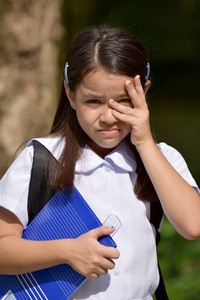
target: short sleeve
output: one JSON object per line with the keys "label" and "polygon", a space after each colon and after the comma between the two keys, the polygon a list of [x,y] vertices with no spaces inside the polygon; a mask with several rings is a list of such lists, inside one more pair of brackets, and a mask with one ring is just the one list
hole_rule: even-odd
{"label": "short sleeve", "polygon": [[28,220],[27,203],[28,199],[29,185],[31,173],[33,157],[33,145],[25,148],[13,163],[3,177],[0,182],[0,206],[4,207],[15,214],[18,218],[25,228],[27,226]]}
{"label": "short sleeve", "polygon": [[165,143],[161,143],[157,145],[161,151],[166,158],[173,167],[184,179],[186,181],[197,190],[198,193],[200,193],[200,191],[194,179],[191,174],[185,161],[181,154],[174,148],[170,146]]}

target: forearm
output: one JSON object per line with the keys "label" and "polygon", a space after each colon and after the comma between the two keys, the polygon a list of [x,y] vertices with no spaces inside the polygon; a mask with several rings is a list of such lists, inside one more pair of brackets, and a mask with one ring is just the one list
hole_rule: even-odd
{"label": "forearm", "polygon": [[178,232],[186,238],[191,239],[196,238],[200,236],[200,198],[198,194],[176,171],[170,164],[160,151],[156,145],[153,140],[150,139],[146,144],[138,146],[137,148],[140,155],[151,180],[157,193],[162,205],[166,215]]}
{"label": "forearm", "polygon": [[7,235],[4,237],[0,238],[0,274],[6,274],[10,275],[14,274],[27,273],[34,271],[43,269],[64,263],[68,264],[78,272],[87,277],[93,278],[97,278],[101,275],[105,275],[108,269],[114,269],[115,263],[111,260],[119,258],[119,251],[115,248],[102,245],[97,241],[99,237],[111,234],[114,230],[114,227],[101,226],[84,234],[74,239],[64,239],[48,241],[35,241],[25,240],[20,237]]}
{"label": "forearm", "polygon": [[113,110],[113,114],[115,118],[130,125],[131,129],[130,134],[131,142],[137,149],[157,193],[163,207],[165,213],[170,221],[179,233],[190,240],[200,236],[200,197],[194,189],[177,173],[160,151],[153,140],[151,133],[149,121],[149,112],[145,97],[145,93],[151,83],[147,81],[145,86],[145,90],[143,90],[140,79],[138,75],[133,78],[133,81],[127,80],[125,83],[125,87],[129,96],[130,96],[132,106],[125,107],[116,101],[110,99],[109,104]]}
{"label": "forearm", "polygon": [[[33,241],[25,240],[21,238],[12,236],[8,236],[0,238],[0,274],[17,274],[30,272],[54,266],[63,263],[64,261],[62,258],[61,244],[63,243],[63,240],[45,241]],[[70,243],[70,239],[69,241],[65,241],[66,246],[67,248],[67,242]]]}

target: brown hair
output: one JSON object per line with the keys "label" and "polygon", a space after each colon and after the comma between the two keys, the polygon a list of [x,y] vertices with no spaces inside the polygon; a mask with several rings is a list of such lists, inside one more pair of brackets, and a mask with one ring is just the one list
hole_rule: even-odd
{"label": "brown hair", "polygon": [[[68,71],[69,89],[74,92],[76,88],[81,82],[84,77],[91,72],[94,72],[101,67],[108,71],[109,73],[133,77],[139,73],[142,85],[145,85],[146,66],[148,61],[146,52],[143,46],[134,35],[125,29],[111,26],[93,26],[85,29],[77,36],[69,47],[66,60],[69,64]],[[87,136],[80,126],[76,117],[76,113],[71,107],[63,85],[61,92],[60,99],[50,133],[57,136],[61,136],[66,141],[56,173],[55,185],[58,187],[63,186],[71,190],[73,185],[76,161],[80,156],[87,141]],[[145,169],[141,159],[134,145],[132,145],[129,136],[126,140],[133,155],[137,162],[137,181],[135,185],[134,190],[138,198],[142,200],[156,201],[158,198],[156,193]]]}

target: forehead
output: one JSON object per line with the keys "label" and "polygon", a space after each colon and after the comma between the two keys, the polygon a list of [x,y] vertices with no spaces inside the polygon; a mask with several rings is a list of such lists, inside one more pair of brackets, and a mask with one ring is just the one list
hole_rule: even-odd
{"label": "forehead", "polygon": [[110,73],[107,71],[103,69],[98,69],[97,71],[87,74],[76,89],[75,94],[81,95],[83,96],[89,94],[98,95],[104,97],[113,97],[118,96],[118,94],[126,93],[124,85],[126,80],[131,78],[130,77],[122,75],[114,74]]}

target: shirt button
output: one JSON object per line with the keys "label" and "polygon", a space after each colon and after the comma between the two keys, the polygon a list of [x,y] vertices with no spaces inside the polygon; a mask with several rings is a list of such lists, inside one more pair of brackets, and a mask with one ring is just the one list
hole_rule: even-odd
{"label": "shirt button", "polygon": [[105,168],[106,172],[110,172],[111,170],[112,169],[108,166],[105,166]]}
{"label": "shirt button", "polygon": [[114,270],[114,274],[115,276],[119,276],[120,272],[120,269],[119,268],[115,268]]}

